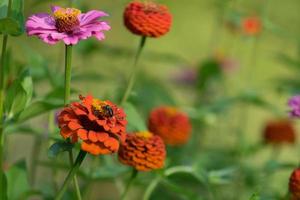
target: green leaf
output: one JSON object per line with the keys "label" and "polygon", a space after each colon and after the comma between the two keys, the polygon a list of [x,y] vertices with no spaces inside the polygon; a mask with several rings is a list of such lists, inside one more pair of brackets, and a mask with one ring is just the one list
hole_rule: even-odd
{"label": "green leaf", "polygon": [[8,112],[8,117],[11,118],[18,115],[29,103],[32,97],[33,90],[33,86],[32,79],[28,70],[25,70],[20,76],[19,78],[15,80],[11,87],[8,89],[7,96],[5,102],[5,106],[7,114]]}
{"label": "green leaf", "polygon": [[55,158],[58,154],[62,152],[71,150],[74,146],[74,145],[69,142],[63,141],[64,142],[61,141],[57,142],[51,145],[48,151],[48,157],[51,158]]}
{"label": "green leaf", "polygon": [[236,171],[236,169],[234,168],[225,168],[225,169],[210,171],[208,174],[209,183],[213,185],[221,185],[228,184],[232,182],[233,176]]}
{"label": "green leaf", "polygon": [[26,164],[25,161],[21,161],[17,163],[6,172],[7,179],[8,199],[11,200],[18,200],[22,198],[20,197],[30,189],[27,176]]}
{"label": "green leaf", "polygon": [[46,99],[48,100],[43,100],[37,101],[33,103],[27,107],[25,109],[20,115],[18,118],[18,121],[21,122],[28,120],[39,115],[47,112],[51,110],[59,108],[63,106],[63,101],[60,99]]}
{"label": "green leaf", "polygon": [[[8,200],[7,193],[7,178],[4,172],[5,171],[2,171],[3,175],[2,179],[3,178],[2,184],[3,182],[2,189],[2,194],[0,191],[0,199],[3,200]],[[2,170],[1,168],[0,170]]]}
{"label": "green leaf", "polygon": [[5,18],[7,15],[8,4],[8,0],[0,0],[0,19]]}
{"label": "green leaf", "polygon": [[22,29],[18,22],[14,19],[9,17],[5,18],[0,19],[0,34],[6,34],[14,36],[17,36],[21,34],[22,33]]}
{"label": "green leaf", "polygon": [[125,103],[124,105],[124,109],[127,116],[128,126],[129,131],[143,131],[147,130],[147,127],[145,123],[143,118],[140,115],[136,109],[133,105],[129,103]]}
{"label": "green leaf", "polygon": [[261,199],[259,195],[256,193],[254,193],[250,198],[249,200],[260,200]]}
{"label": "green leaf", "polygon": [[24,3],[23,1],[25,0],[13,0],[11,9],[11,13],[10,17],[11,17],[17,21],[19,26],[20,31],[19,34],[22,34],[24,31],[25,30],[24,25]]}
{"label": "green leaf", "polygon": [[210,82],[214,79],[218,79],[222,74],[221,68],[219,63],[214,59],[210,59],[201,64],[198,74],[197,86],[199,90],[204,90],[208,87]]}
{"label": "green leaf", "polygon": [[7,12],[8,6],[8,2],[7,0],[3,1],[4,0],[0,1],[0,34],[7,34],[12,36],[16,36],[21,35],[24,31],[24,5],[23,0],[13,0],[12,3],[11,8],[9,13]]}

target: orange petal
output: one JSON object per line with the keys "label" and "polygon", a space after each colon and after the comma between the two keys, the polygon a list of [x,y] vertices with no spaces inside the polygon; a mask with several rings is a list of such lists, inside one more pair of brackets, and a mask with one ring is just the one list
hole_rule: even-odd
{"label": "orange petal", "polygon": [[98,132],[97,135],[98,141],[103,142],[110,137],[109,136],[107,133],[103,132]]}
{"label": "orange petal", "polygon": [[107,139],[104,143],[104,145],[110,149],[110,150],[114,151],[118,150],[119,146],[119,142],[114,138],[111,137]]}
{"label": "orange petal", "polygon": [[81,128],[83,127],[79,124],[75,122],[72,121],[68,123],[68,127],[72,130],[76,130]]}
{"label": "orange petal", "polygon": [[88,134],[87,136],[88,131],[84,129],[81,129],[77,130],[77,133],[80,138],[80,139],[85,140],[89,139],[88,138]]}
{"label": "orange petal", "polygon": [[90,141],[91,140],[93,142],[97,142],[98,141],[97,134],[95,131],[89,131],[88,137]]}
{"label": "orange petal", "polygon": [[86,115],[86,114],[83,110],[76,108],[74,108],[74,111],[76,115]]}
{"label": "orange petal", "polygon": [[60,133],[64,138],[65,139],[69,137],[73,134],[73,131],[68,128],[67,126],[62,126],[64,127],[61,127]]}

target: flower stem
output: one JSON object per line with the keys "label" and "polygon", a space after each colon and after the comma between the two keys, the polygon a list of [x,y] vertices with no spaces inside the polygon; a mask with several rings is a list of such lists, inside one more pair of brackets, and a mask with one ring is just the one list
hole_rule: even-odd
{"label": "flower stem", "polygon": [[[74,184],[77,199],[80,200],[82,199],[81,196],[80,188],[79,187],[78,180],[76,174],[74,174],[73,181],[73,186]],[[71,166],[73,165],[73,153],[71,149],[69,152],[68,150],[69,156],[69,158]]]}
{"label": "flower stem", "polygon": [[[4,182],[3,163],[4,159],[3,155],[4,149],[4,108],[5,88],[5,60],[7,45],[8,39],[8,35],[4,33],[3,38],[0,65],[0,197],[2,197],[3,193],[5,197],[6,190],[5,192],[4,190]],[[11,14],[11,10],[12,0],[8,0],[7,14],[8,18]]]}
{"label": "flower stem", "polygon": [[137,63],[138,61],[144,46],[145,46],[146,38],[147,37],[143,36],[140,41],[140,43],[137,52],[135,56],[135,58],[133,66],[133,70],[130,76],[129,81],[127,86],[123,97],[120,104],[122,105],[123,104],[126,102],[130,94],[134,84],[136,78],[137,70],[138,72],[138,67]]}
{"label": "flower stem", "polygon": [[138,173],[139,172],[135,169],[133,169],[132,172],[131,176],[121,196],[121,200],[125,200],[125,198],[128,192],[133,181],[136,177]]}
{"label": "flower stem", "polygon": [[[66,45],[65,48],[65,83],[64,100],[64,104],[65,106],[70,103],[71,79],[72,63],[72,45]],[[73,183],[75,188],[76,194],[77,199],[80,200],[82,199],[81,196],[80,190],[77,178],[77,177],[74,173],[73,178]],[[68,153],[71,167],[72,165],[73,167],[73,154],[72,150],[68,151]]]}
{"label": "flower stem", "polygon": [[75,162],[72,167],[62,186],[55,199],[55,200],[59,200],[62,199],[63,196],[71,180],[72,179],[73,179],[76,173],[84,159],[87,153],[86,152],[81,150],[78,155]]}
{"label": "flower stem", "polygon": [[70,89],[71,81],[71,71],[72,67],[71,63],[72,59],[72,45],[66,45],[65,48],[65,83],[64,100],[64,104],[66,105],[70,103],[70,93],[71,87]]}
{"label": "flower stem", "polygon": [[3,111],[4,97],[5,79],[5,75],[4,77],[5,69],[5,59],[7,44],[8,39],[8,35],[4,35],[3,38],[2,48],[0,66],[0,194],[4,194],[5,193],[4,189],[4,185],[3,180],[4,180],[3,169],[3,163],[4,157],[3,159],[4,143],[4,132],[3,134],[4,126],[4,120]]}

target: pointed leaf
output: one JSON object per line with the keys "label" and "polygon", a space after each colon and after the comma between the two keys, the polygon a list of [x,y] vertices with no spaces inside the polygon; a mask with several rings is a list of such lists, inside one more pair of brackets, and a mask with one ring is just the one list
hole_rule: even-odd
{"label": "pointed leaf", "polygon": [[28,181],[26,169],[26,165],[25,161],[21,161],[17,163],[6,172],[7,179],[8,199],[12,200],[16,200],[20,199],[22,195],[23,195],[30,189]]}
{"label": "pointed leaf", "polygon": [[48,157],[51,158],[55,158],[59,153],[70,150],[75,146],[69,142],[63,141],[64,142],[58,141],[60,142],[57,142],[51,145],[48,151]]}
{"label": "pointed leaf", "polygon": [[136,109],[132,104],[128,103],[127,103],[125,104],[124,105],[124,109],[127,116],[128,124],[128,129],[131,131],[143,131],[147,130],[147,128],[143,118],[140,115]]}
{"label": "pointed leaf", "polygon": [[31,104],[27,107],[24,110],[20,115],[18,118],[18,121],[21,122],[28,120],[39,115],[49,111],[52,110],[59,108],[63,106],[63,101],[60,99],[46,99],[48,100],[43,100],[37,101]]}

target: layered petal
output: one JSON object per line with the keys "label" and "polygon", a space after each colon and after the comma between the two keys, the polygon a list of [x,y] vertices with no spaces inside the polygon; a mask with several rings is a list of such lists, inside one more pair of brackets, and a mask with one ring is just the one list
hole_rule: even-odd
{"label": "layered petal", "polygon": [[174,107],[169,107],[165,106],[163,107],[159,107],[152,110],[149,117],[148,126],[149,130],[153,133],[158,135],[163,139],[166,144],[173,145],[180,145],[184,144],[189,140],[191,132],[191,124],[189,119],[187,115],[176,108]]}
{"label": "layered petal", "polygon": [[147,37],[152,37],[157,38],[162,36],[166,34],[170,30],[172,22],[172,16],[166,6],[161,5],[154,3],[148,3],[150,2],[143,3],[138,1],[134,1],[129,3],[126,8],[123,15],[124,23],[128,30],[135,34]]}
{"label": "layered petal", "polygon": [[[80,96],[81,102],[74,102],[72,103],[61,111],[58,116],[58,122],[61,134],[64,139],[71,138],[73,142],[81,141],[81,148],[86,151],[94,155],[104,154],[108,154],[116,152],[119,148],[120,142],[125,141],[126,137],[126,118],[124,111],[111,102],[109,101],[103,101],[96,99],[91,96],[84,97]],[[107,115],[108,109],[111,115]]]}
{"label": "layered petal", "polygon": [[125,142],[121,144],[120,150],[118,153],[118,158],[123,164],[131,166],[140,171],[148,171],[163,168],[166,156],[166,152],[164,143],[162,139],[158,136],[154,135],[149,132],[136,132],[138,133],[128,134]]}
{"label": "layered petal", "polygon": [[36,36],[42,40],[46,43],[51,44],[55,44],[60,41],[62,41],[67,45],[73,45],[77,44],[80,40],[84,40],[89,38],[94,37],[99,40],[105,39],[104,31],[110,30],[110,27],[108,23],[99,19],[102,17],[109,15],[101,11],[93,10],[86,13],[80,14],[79,10],[71,8],[63,8],[56,6],[51,7],[53,14],[54,15],[50,15],[46,13],[35,14],[29,17],[26,23],[26,31],[29,36]]}

